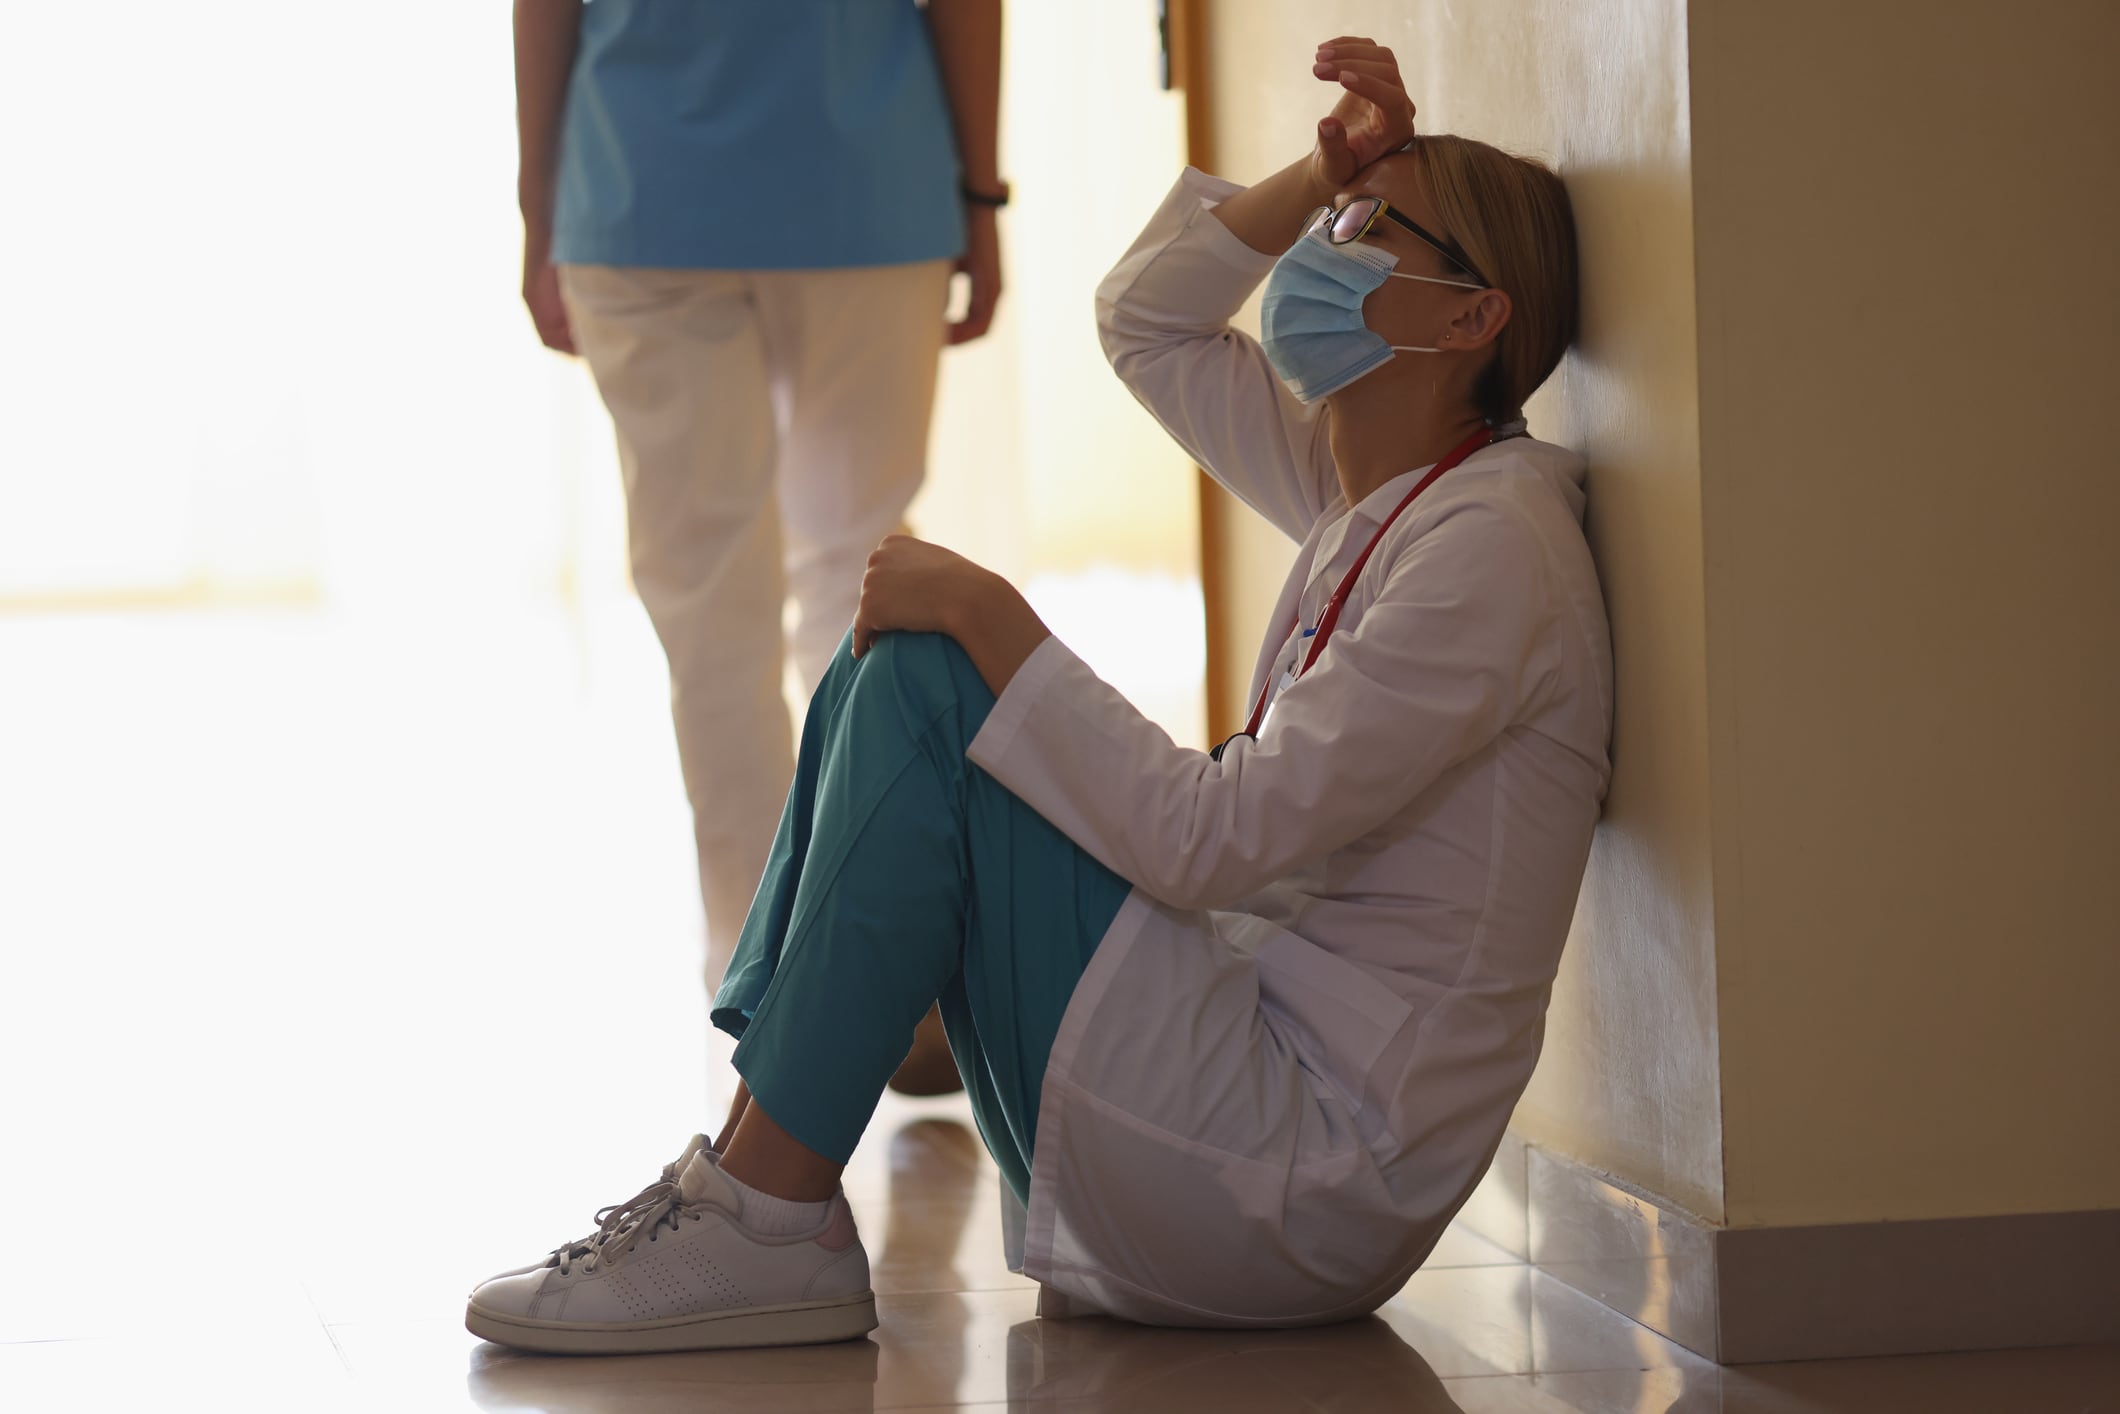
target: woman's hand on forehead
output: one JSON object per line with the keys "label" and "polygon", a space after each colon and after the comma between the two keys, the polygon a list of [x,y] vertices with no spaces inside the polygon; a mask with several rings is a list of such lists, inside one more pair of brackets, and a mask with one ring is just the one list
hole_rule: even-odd
{"label": "woman's hand on forehead", "polygon": [[1408,94],[1392,51],[1368,38],[1341,36],[1319,44],[1312,74],[1322,81],[1337,84],[1342,92],[1331,113],[1318,124],[1317,144],[1312,159],[1313,177],[1320,189],[1344,189],[1361,169],[1413,140],[1416,106]]}

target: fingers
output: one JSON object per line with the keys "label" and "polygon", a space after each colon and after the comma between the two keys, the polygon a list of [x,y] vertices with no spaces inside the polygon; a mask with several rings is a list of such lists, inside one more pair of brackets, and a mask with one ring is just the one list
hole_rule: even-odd
{"label": "fingers", "polygon": [[883,537],[867,559],[852,629],[853,637],[851,651],[855,658],[863,657],[881,632],[876,623],[877,576],[879,569],[889,557],[895,542],[909,538],[894,532]]}
{"label": "fingers", "polygon": [[1347,73],[1359,74],[1383,80],[1402,87],[1403,83],[1395,63],[1364,60],[1333,59],[1320,59],[1313,67],[1314,76],[1326,79],[1336,79]]}
{"label": "fingers", "polygon": [[998,270],[974,268],[970,272],[970,293],[966,311],[962,319],[947,326],[946,342],[953,346],[970,342],[983,336],[990,330],[1001,293],[1001,278]]}
{"label": "fingers", "polygon": [[1344,45],[1321,46],[1314,57],[1320,61],[1330,61],[1336,63],[1363,62],[1389,65],[1395,72],[1397,67],[1394,53],[1390,49],[1378,46]]}
{"label": "fingers", "polygon": [[572,355],[577,352],[570,326],[563,311],[553,311],[540,308],[538,302],[532,301],[529,305],[533,323],[541,343],[557,352]]}
{"label": "fingers", "polygon": [[1413,105],[1405,90],[1398,82],[1350,71],[1337,75],[1342,88],[1368,101],[1389,114],[1411,116]]}
{"label": "fingers", "polygon": [[1313,68],[1314,75],[1322,79],[1342,79],[1350,73],[1387,81],[1403,90],[1404,83],[1392,50],[1364,39],[1327,41],[1318,47]]}
{"label": "fingers", "polygon": [[1329,117],[1320,121],[1318,128],[1318,145],[1321,174],[1336,186],[1343,184],[1353,176],[1357,165],[1348,146],[1345,128],[1337,119]]}
{"label": "fingers", "polygon": [[559,352],[572,355],[577,351],[556,270],[549,263],[533,262],[526,265],[522,296],[540,340],[546,346]]}
{"label": "fingers", "polygon": [[976,340],[989,333],[993,317],[994,307],[993,301],[987,301],[983,307],[976,299],[962,320],[947,326],[945,337],[948,346],[959,346]]}
{"label": "fingers", "polygon": [[1412,139],[1416,108],[1407,92],[1393,51],[1367,37],[1341,36],[1318,45],[1312,72],[1320,81],[1337,83],[1347,95],[1334,109],[1335,132],[1320,124],[1318,170],[1336,182],[1349,181],[1356,170]]}

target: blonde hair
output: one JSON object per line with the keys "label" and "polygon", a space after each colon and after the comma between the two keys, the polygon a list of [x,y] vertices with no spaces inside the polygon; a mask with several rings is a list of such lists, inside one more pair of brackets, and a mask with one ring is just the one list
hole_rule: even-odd
{"label": "blonde hair", "polygon": [[1482,414],[1495,423],[1520,416],[1523,403],[1552,372],[1577,334],[1578,263],[1571,203],[1561,179],[1545,166],[1472,139],[1449,135],[1422,135],[1414,149],[1423,163],[1427,193],[1448,234],[1483,274],[1512,299],[1512,316],[1494,343],[1495,355],[1476,390]]}

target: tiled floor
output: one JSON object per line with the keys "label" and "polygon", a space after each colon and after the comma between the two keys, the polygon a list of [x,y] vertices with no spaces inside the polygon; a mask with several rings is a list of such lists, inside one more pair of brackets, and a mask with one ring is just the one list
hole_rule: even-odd
{"label": "tiled floor", "polygon": [[1459,1231],[1378,1318],[1322,1330],[1238,1335],[1034,1320],[1034,1291],[1000,1259],[996,1182],[960,1101],[887,1101],[847,1177],[874,1266],[883,1325],[869,1341],[805,1350],[605,1359],[521,1357],[474,1340],[459,1324],[470,1283],[586,1230],[592,1210],[633,1193],[726,1101],[725,1049],[705,1028],[683,833],[652,646],[629,615],[593,626],[551,621],[361,625],[271,616],[0,622],[0,912],[1,1207],[15,1240],[0,1285],[0,1409],[742,1411],[1037,1407],[1124,1411],[1267,1410],[1791,1414],[2079,1414],[2120,1409],[2120,1351],[2080,1349],[1719,1370]]}

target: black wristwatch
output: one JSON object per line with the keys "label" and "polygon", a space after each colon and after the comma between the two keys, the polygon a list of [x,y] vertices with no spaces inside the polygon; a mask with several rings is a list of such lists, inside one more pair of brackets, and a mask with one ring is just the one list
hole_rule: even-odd
{"label": "black wristwatch", "polygon": [[1011,200],[1011,189],[1008,183],[1002,182],[998,193],[977,190],[968,184],[960,184],[960,192],[963,199],[972,204],[995,209],[1006,207]]}

